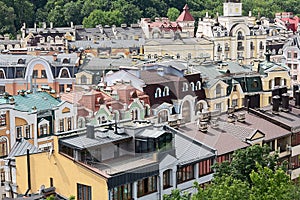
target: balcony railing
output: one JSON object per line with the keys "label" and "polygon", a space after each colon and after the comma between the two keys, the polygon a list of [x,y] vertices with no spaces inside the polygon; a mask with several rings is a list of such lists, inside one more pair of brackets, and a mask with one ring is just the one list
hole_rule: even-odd
{"label": "balcony railing", "polygon": [[244,40],[244,36],[239,36],[238,35],[237,40]]}

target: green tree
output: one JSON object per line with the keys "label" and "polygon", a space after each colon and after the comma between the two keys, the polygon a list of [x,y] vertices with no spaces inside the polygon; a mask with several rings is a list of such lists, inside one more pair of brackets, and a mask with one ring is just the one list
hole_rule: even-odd
{"label": "green tree", "polygon": [[270,154],[270,150],[269,146],[265,145],[262,147],[258,145],[254,145],[245,149],[241,149],[236,151],[233,155],[231,163],[227,162],[224,162],[220,164],[217,164],[214,166],[215,172],[214,178],[225,176],[223,175],[230,175],[237,179],[244,180],[250,182],[250,176],[249,176],[252,171],[252,170],[257,171],[257,167],[256,163],[257,163],[263,167],[268,166],[271,170],[275,170],[277,166],[278,162],[278,155],[276,154]]}
{"label": "green tree", "polygon": [[99,10],[95,10],[88,16],[90,17],[86,17],[83,19],[83,23],[84,27],[88,28],[90,27],[94,27],[99,24],[106,25],[113,25],[120,26],[120,24],[124,22],[124,20],[122,14],[118,11],[107,11],[109,12]]}
{"label": "green tree", "polygon": [[189,194],[187,193],[181,193],[179,189],[176,189],[172,190],[172,191],[170,195],[165,194],[163,197],[164,200],[189,200],[190,198]]}
{"label": "green tree", "polygon": [[0,1],[0,18],[1,16],[0,25],[0,34],[11,33],[15,33],[16,29],[15,24],[14,26],[14,21],[16,18],[16,14],[15,16],[14,9],[12,7],[8,7],[4,2]]}
{"label": "green tree", "polygon": [[177,8],[171,7],[173,8],[169,8],[167,14],[167,18],[168,16],[169,20],[174,21],[177,19],[180,14],[180,12]]}
{"label": "green tree", "polygon": [[63,8],[64,10],[65,15],[64,16],[64,20],[66,23],[70,23],[71,21],[75,24],[81,24],[83,19],[81,12],[81,8],[82,4],[81,0],[76,1],[78,2],[73,2],[73,1],[66,3]]}

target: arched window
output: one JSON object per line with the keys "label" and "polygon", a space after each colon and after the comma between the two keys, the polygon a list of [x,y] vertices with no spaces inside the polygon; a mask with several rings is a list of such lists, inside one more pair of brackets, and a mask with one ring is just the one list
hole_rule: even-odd
{"label": "arched window", "polygon": [[196,90],[201,90],[201,82],[199,81],[197,81],[196,86]]}
{"label": "arched window", "polygon": [[5,79],[5,75],[3,69],[0,69],[0,79]]}
{"label": "arched window", "polygon": [[159,112],[158,115],[158,123],[161,123],[169,121],[168,120],[168,111],[167,110],[163,110]]}
{"label": "arched window", "polygon": [[244,39],[243,35],[241,31],[239,31],[237,35],[237,39],[240,40],[244,40]]}
{"label": "arched window", "polygon": [[66,69],[62,69],[60,78],[70,78],[69,75],[68,70]]}
{"label": "arched window", "polygon": [[63,61],[63,63],[70,63],[70,60],[68,58],[64,58]]}
{"label": "arched window", "polygon": [[185,83],[184,81],[182,89],[183,92],[188,91],[188,83]]}
{"label": "arched window", "polygon": [[260,50],[263,50],[264,48],[263,42],[261,40],[259,44]]}
{"label": "arched window", "polygon": [[84,75],[82,75],[81,78],[81,84],[87,84],[87,77]]}
{"label": "arched window", "polygon": [[216,87],[216,97],[220,97],[221,95],[221,86],[219,83]]}
{"label": "arched window", "polygon": [[159,88],[157,88],[155,94],[155,98],[157,98],[161,97],[161,89]]}
{"label": "arched window", "polygon": [[[195,84],[192,82],[190,83],[192,91],[195,91]],[[196,87],[196,89],[197,89],[197,88]]]}
{"label": "arched window", "polygon": [[164,87],[163,96],[169,96],[169,87],[167,86]]}

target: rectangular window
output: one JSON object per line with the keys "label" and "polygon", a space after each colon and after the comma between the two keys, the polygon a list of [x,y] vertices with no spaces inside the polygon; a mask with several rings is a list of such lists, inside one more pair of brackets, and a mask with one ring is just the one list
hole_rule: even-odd
{"label": "rectangular window", "polygon": [[53,187],[54,186],[53,182],[53,178],[51,176],[50,179],[50,187]]}
{"label": "rectangular window", "polygon": [[67,119],[67,127],[68,131],[72,129],[72,118],[70,117],[68,118]]}
{"label": "rectangular window", "polygon": [[22,69],[17,69],[16,72],[16,78],[23,78],[24,76],[24,70]]}
{"label": "rectangular window", "polygon": [[168,188],[172,186],[171,181],[171,176],[172,170],[165,170],[167,171],[163,172],[163,189],[164,189]]}
{"label": "rectangular window", "polygon": [[287,58],[291,58],[291,52],[288,52],[287,54]]}
{"label": "rectangular window", "polygon": [[177,174],[177,183],[181,183],[194,179],[194,165],[188,165],[184,167],[178,169]]}
{"label": "rectangular window", "polygon": [[6,124],[6,114],[0,114],[0,126],[5,126]]}
{"label": "rectangular window", "polygon": [[16,132],[17,138],[22,138],[22,127],[16,127]]}
{"label": "rectangular window", "polygon": [[297,70],[298,66],[299,65],[295,64],[293,65],[293,69]]}
{"label": "rectangular window", "polygon": [[26,125],[25,128],[25,138],[31,138],[31,136],[30,125]]}
{"label": "rectangular window", "polygon": [[234,107],[238,106],[238,99],[233,99],[232,102],[232,107]]}
{"label": "rectangular window", "polygon": [[41,70],[41,78],[47,78],[46,70]]}
{"label": "rectangular window", "polygon": [[220,110],[221,112],[222,104],[223,103],[217,103],[216,105],[215,103],[215,108],[216,110]]}
{"label": "rectangular window", "polygon": [[62,85],[61,83],[59,86],[59,92],[65,92],[64,87],[63,83]]}
{"label": "rectangular window", "polygon": [[0,141],[0,158],[2,158],[6,156],[7,156],[8,152],[7,154],[7,140],[6,139],[2,139],[2,141]]}
{"label": "rectangular window", "polygon": [[297,156],[291,157],[290,161],[291,169],[296,169],[300,167],[299,155],[295,155]]}
{"label": "rectangular window", "polygon": [[39,136],[42,137],[46,135],[48,135],[48,125],[46,124],[42,124],[44,125],[40,125],[40,132]]}
{"label": "rectangular window", "polygon": [[213,171],[211,167],[213,164],[213,159],[206,159],[208,160],[204,160],[200,162],[199,163],[199,177],[207,175],[213,173]]}
{"label": "rectangular window", "polygon": [[296,51],[294,54],[294,58],[297,58],[298,56]]}
{"label": "rectangular window", "polygon": [[293,80],[297,81],[297,75],[293,75]]}
{"label": "rectangular window", "polygon": [[5,86],[0,86],[0,94],[3,94],[5,91]]}
{"label": "rectangular window", "polygon": [[229,154],[225,154],[225,155],[218,156],[217,159],[217,163],[221,163],[225,161],[230,161],[230,155]]}
{"label": "rectangular window", "polygon": [[91,189],[92,190],[91,186],[89,186],[77,183],[77,199],[80,200],[92,200],[92,193]]}
{"label": "rectangular window", "polygon": [[132,188],[131,184],[127,184],[123,185],[113,188],[112,194],[113,196],[112,195],[112,200],[129,200],[133,199],[132,196]]}
{"label": "rectangular window", "polygon": [[59,122],[59,131],[62,132],[64,131],[64,119],[60,119]]}
{"label": "rectangular window", "polygon": [[33,78],[37,78],[38,76],[38,70],[33,70],[32,78],[33,76]]}
{"label": "rectangular window", "polygon": [[146,195],[157,191],[157,176],[151,176],[153,177],[149,177],[142,180],[138,181],[138,194],[137,196],[139,197],[144,196]]}

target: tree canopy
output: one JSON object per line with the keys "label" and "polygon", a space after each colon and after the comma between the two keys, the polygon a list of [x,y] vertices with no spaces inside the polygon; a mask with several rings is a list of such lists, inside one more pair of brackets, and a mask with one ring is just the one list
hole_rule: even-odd
{"label": "tree canopy", "polygon": [[[292,182],[286,172],[286,169],[283,163],[278,163],[278,156],[275,154],[271,155],[268,146],[262,146],[255,145],[245,149],[239,150],[235,152],[231,163],[227,162],[215,165],[214,167],[216,171],[213,181],[203,189],[198,183],[195,183],[195,187],[198,192],[192,196],[192,200],[216,200],[220,199],[227,200],[254,200],[258,199],[265,200],[300,200],[300,193],[299,186]],[[186,194],[181,194],[179,190],[175,188],[170,195],[165,195],[164,200],[186,200]]]}
{"label": "tree canopy", "polygon": [[[42,24],[42,22],[53,23],[55,27],[64,26],[69,26],[71,21],[75,24],[85,24],[89,27],[99,22],[103,25],[119,24],[122,23],[130,24],[135,23],[142,17],[146,17],[151,18],[168,16],[173,19],[175,18],[174,14],[176,14],[177,10],[181,12],[186,2],[187,3],[193,16],[197,21],[200,17],[204,17],[206,12],[215,17],[218,12],[222,16],[223,0],[136,0],[112,0],[110,1],[102,0],[23,0],[0,0],[0,4],[3,12],[0,12],[2,23],[0,34],[7,33],[15,34],[21,27],[24,22],[28,26],[32,27],[34,22],[38,22],[38,24]],[[250,10],[254,16],[265,16],[273,19],[275,13],[286,11],[296,14],[300,14],[300,2],[296,0],[288,0],[284,1],[276,0],[243,0],[243,14],[247,15]],[[94,21],[91,19],[95,16],[104,15],[108,22],[99,19]]]}

